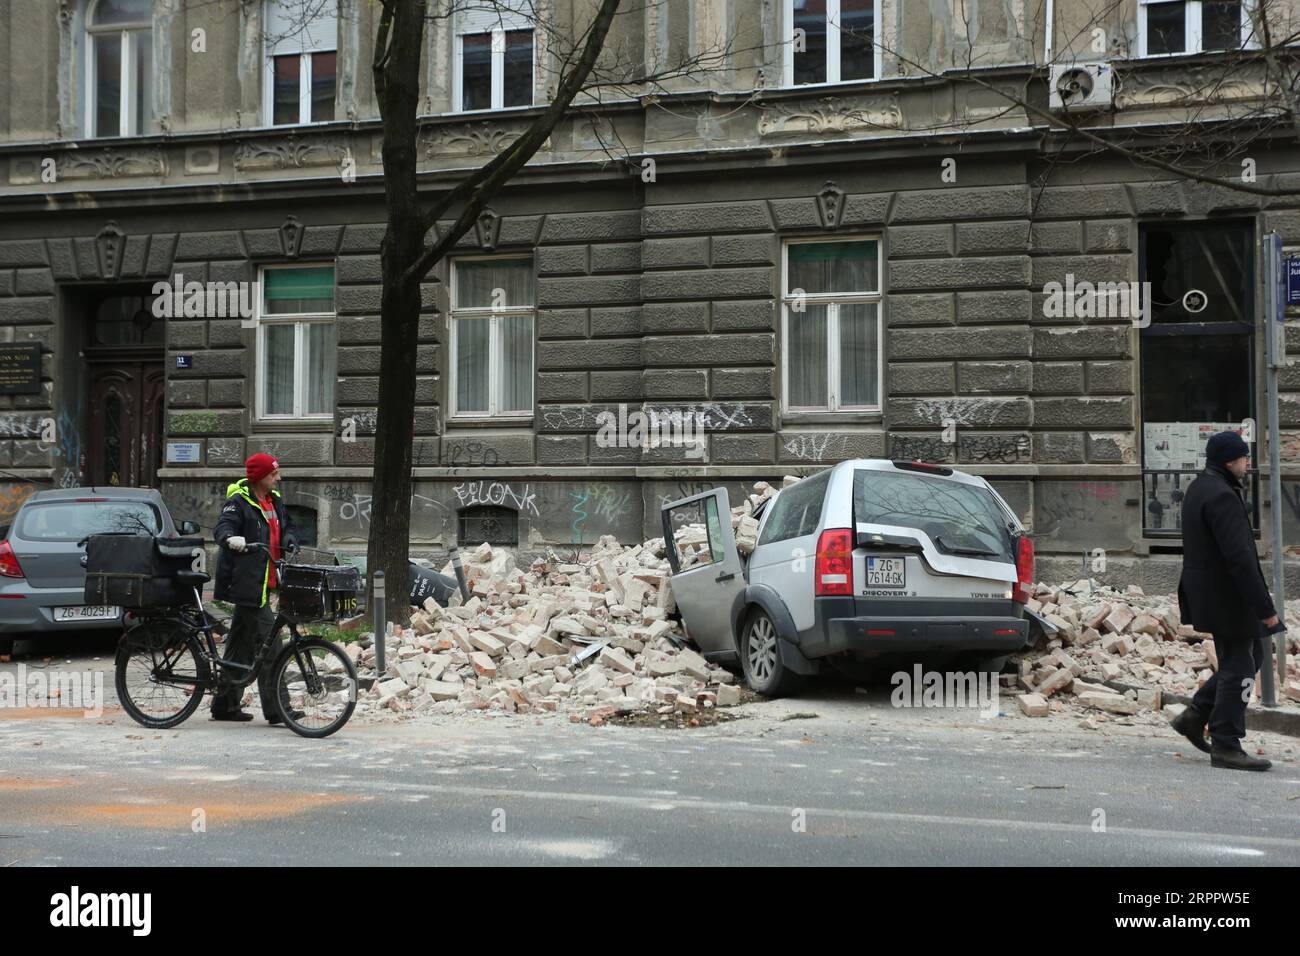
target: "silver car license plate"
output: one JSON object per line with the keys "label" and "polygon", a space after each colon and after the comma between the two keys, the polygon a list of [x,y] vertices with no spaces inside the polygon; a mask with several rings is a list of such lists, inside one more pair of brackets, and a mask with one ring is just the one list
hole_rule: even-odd
{"label": "silver car license plate", "polygon": [[905,587],[905,558],[896,558],[867,557],[867,588],[900,588]]}
{"label": "silver car license plate", "polygon": [[76,606],[74,607],[57,607],[53,609],[55,621],[102,620],[119,618],[122,609],[117,606]]}

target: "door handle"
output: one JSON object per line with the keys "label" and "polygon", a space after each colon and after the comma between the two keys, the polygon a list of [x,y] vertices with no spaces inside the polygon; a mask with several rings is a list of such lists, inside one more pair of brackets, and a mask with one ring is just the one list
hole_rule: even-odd
{"label": "door handle", "polygon": [[715,580],[718,582],[722,582],[732,580],[735,576],[735,572],[727,572],[717,576]]}

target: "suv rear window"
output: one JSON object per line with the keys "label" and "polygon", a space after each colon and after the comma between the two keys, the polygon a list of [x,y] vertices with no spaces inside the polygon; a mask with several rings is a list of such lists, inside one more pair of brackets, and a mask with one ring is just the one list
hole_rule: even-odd
{"label": "suv rear window", "polygon": [[949,554],[1013,562],[1011,534],[1005,515],[988,489],[943,478],[911,473],[865,470],[856,470],[854,481],[854,513],[856,522],[911,527],[925,532],[940,551]]}
{"label": "suv rear window", "polygon": [[28,540],[79,540],[87,535],[112,532],[158,534],[161,530],[160,516],[156,508],[143,502],[123,501],[106,501],[102,502],[58,502],[31,505],[22,511],[16,530],[17,537]]}

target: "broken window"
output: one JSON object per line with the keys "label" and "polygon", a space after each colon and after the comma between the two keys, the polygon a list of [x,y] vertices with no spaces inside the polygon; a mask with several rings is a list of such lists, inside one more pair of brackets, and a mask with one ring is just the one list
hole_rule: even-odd
{"label": "broken window", "polygon": [[880,406],[880,370],[882,366],[880,326],[880,267],[878,239],[833,242],[815,241],[792,241],[786,245],[785,288],[783,292],[783,395],[786,412],[878,410]]}
{"label": "broken window", "polygon": [[790,38],[786,72],[786,85],[830,83],[874,78],[878,75],[875,35],[877,19],[877,0],[785,0],[786,34]]}

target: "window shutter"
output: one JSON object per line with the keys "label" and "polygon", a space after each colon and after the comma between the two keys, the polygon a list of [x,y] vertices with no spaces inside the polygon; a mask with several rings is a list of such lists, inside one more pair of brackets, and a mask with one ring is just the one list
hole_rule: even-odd
{"label": "window shutter", "polygon": [[457,12],[456,32],[460,34],[484,33],[499,28],[507,30],[516,29],[531,29],[536,18],[531,0],[500,0],[500,2],[481,6],[470,3],[464,9]]}
{"label": "window shutter", "polygon": [[268,57],[287,54],[333,51],[337,49],[337,24],[336,5],[330,0],[267,0],[265,9],[264,32]]}

